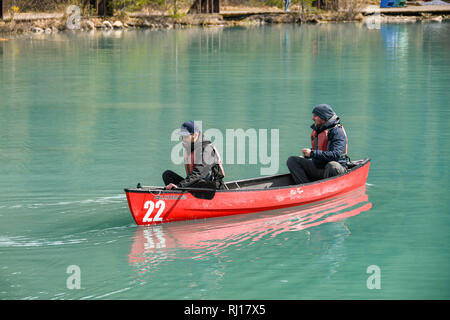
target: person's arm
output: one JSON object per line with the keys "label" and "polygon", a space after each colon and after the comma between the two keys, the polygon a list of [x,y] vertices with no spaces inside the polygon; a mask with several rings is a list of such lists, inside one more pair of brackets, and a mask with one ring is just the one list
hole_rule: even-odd
{"label": "person's arm", "polygon": [[342,129],[338,127],[330,132],[332,136],[329,136],[329,141],[330,143],[329,150],[325,151],[319,150],[311,150],[310,157],[315,159],[329,162],[332,161],[338,161],[345,152],[346,144],[346,137]]}
{"label": "person's arm", "polygon": [[202,163],[196,164],[194,170],[183,180],[179,182],[177,186],[182,188],[187,187],[197,182],[202,179],[206,178],[211,171],[213,165],[215,164],[214,159],[214,149],[209,145],[205,147],[203,154]]}

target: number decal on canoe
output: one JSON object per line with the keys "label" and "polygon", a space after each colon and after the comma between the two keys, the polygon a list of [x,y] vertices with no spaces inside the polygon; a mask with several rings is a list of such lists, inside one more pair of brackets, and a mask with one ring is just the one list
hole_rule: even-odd
{"label": "number decal on canoe", "polygon": [[[160,216],[164,210],[165,206],[165,205],[164,201],[160,200],[157,201],[156,204],[152,201],[150,200],[151,201],[146,201],[144,205],[144,209],[148,209],[143,219],[143,222],[160,222],[163,220]],[[153,212],[155,208],[159,209],[156,214],[154,218],[150,217]]]}
{"label": "number decal on canoe", "polygon": [[156,203],[155,207],[159,209],[153,221],[157,222],[161,222],[162,221],[162,217],[161,219],[160,216],[164,210],[165,206],[165,205],[164,201],[160,200],[159,199]]}
{"label": "number decal on canoe", "polygon": [[154,202],[152,201],[146,201],[144,205],[144,209],[148,209],[148,210],[143,219],[143,222],[150,222],[152,221],[152,217],[151,219],[150,216],[154,209]]}

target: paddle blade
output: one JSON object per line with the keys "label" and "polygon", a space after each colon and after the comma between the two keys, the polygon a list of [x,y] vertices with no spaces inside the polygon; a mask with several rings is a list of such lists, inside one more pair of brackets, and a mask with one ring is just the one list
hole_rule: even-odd
{"label": "paddle blade", "polygon": [[[200,199],[209,200],[213,199],[215,195],[216,191],[216,187],[215,183],[211,181],[202,180],[198,182],[191,186],[190,185],[189,191],[193,196]],[[199,191],[194,190],[195,188],[204,189],[209,189],[207,190],[197,190]]]}

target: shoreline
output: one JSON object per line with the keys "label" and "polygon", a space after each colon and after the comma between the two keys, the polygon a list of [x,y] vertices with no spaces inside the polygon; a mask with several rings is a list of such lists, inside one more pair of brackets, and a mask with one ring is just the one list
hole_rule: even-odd
{"label": "shoreline", "polygon": [[[177,29],[198,26],[204,27],[221,26],[248,26],[270,24],[320,24],[342,22],[356,22],[367,23],[369,19],[373,19],[373,8],[367,7],[356,12],[324,12],[303,14],[299,11],[286,12],[279,10],[262,10],[226,11],[216,14],[179,14],[175,16],[162,13],[128,13],[122,16],[108,17],[81,17],[81,21],[76,30],[85,31],[123,29]],[[69,15],[62,13],[23,13],[15,15],[12,19],[0,20],[0,35],[14,34],[53,33],[70,30],[68,26]],[[420,21],[439,22],[450,20],[450,5],[448,6],[410,6],[402,8],[383,8],[378,11],[379,23],[412,23]]]}

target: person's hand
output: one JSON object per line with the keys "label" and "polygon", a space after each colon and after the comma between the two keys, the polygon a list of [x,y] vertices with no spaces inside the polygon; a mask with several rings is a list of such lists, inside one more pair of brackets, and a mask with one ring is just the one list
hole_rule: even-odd
{"label": "person's hand", "polygon": [[305,149],[302,149],[302,154],[303,152],[304,157],[309,158],[311,154],[311,149],[307,148],[303,148]]}
{"label": "person's hand", "polygon": [[171,183],[169,184],[164,188],[167,190],[169,190],[177,188],[177,186],[175,184]]}

